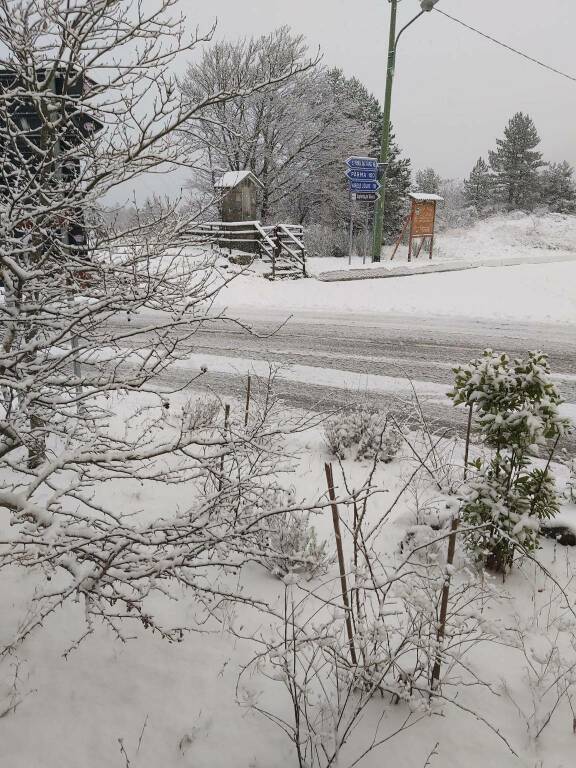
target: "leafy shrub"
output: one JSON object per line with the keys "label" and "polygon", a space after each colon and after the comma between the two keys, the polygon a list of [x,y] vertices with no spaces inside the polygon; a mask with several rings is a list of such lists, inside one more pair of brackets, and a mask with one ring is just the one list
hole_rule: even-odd
{"label": "leafy shrub", "polygon": [[386,463],[391,461],[398,452],[402,441],[401,434],[397,427],[391,424],[388,415],[374,408],[364,406],[346,410],[329,420],[325,428],[325,438],[328,449],[332,455],[340,459],[351,458],[356,460],[375,459]]}
{"label": "leafy shrub", "polygon": [[287,511],[270,517],[267,529],[262,537],[263,553],[258,562],[277,577],[282,578],[290,574],[303,573],[312,578],[325,572],[332,560],[327,551],[327,545],[326,541],[319,542],[314,529],[309,523],[309,514],[299,511]]}
{"label": "leafy shrub", "polygon": [[559,415],[560,396],[551,380],[547,357],[540,352],[530,352],[526,361],[516,359],[512,364],[506,354],[498,355],[487,349],[481,358],[455,370],[455,387],[449,395],[455,404],[465,404],[474,409],[476,422],[486,446],[492,449],[490,458],[477,460],[470,465],[478,473],[469,483],[462,501],[462,517],[465,524],[474,529],[466,535],[467,546],[476,558],[491,569],[503,573],[511,567],[516,550],[532,551],[538,547],[540,521],[551,518],[558,512],[559,503],[554,481],[549,471],[553,450],[549,454],[545,470],[534,467],[532,457],[551,441],[556,441],[569,430],[569,422]]}
{"label": "leafy shrub", "polygon": [[516,548],[532,553],[539,545],[540,521],[551,519],[559,512],[559,503],[554,481],[548,472],[538,469],[517,474],[515,479],[508,488],[509,478],[515,475],[510,460],[505,458],[498,474],[494,463],[490,463],[469,485],[469,491],[463,511],[463,518],[466,525],[471,527],[484,526],[466,536],[467,545],[479,560],[483,561],[490,570],[504,572],[511,566]]}

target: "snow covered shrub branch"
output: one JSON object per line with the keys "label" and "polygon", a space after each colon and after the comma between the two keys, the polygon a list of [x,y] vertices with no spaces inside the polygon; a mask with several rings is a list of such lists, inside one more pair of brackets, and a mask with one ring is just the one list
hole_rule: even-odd
{"label": "snow covered shrub branch", "polygon": [[[209,609],[221,599],[248,599],[226,584],[226,576],[259,554],[257,533],[275,513],[286,514],[291,506],[274,506],[270,495],[282,470],[277,456],[284,454],[284,468],[289,469],[289,455],[283,445],[282,434],[289,425],[278,424],[274,399],[269,397],[266,413],[248,431],[233,413],[224,427],[221,410],[210,405],[186,404],[182,413],[172,414],[173,425],[166,423],[164,400],[136,410],[127,421],[128,436],[115,440],[100,433],[90,451],[86,444],[60,452],[57,462],[43,464],[32,481],[15,470],[0,496],[1,503],[11,511],[12,531],[0,539],[0,570],[17,565],[45,575],[45,583],[33,597],[33,608],[15,640],[22,639],[69,598],[81,601],[90,632],[94,619],[101,619],[122,637],[126,620],[133,619],[171,639],[180,639],[188,625],[168,626],[156,614],[159,597],[175,597],[182,585],[192,589],[199,603]],[[161,499],[171,483],[188,489],[189,504],[175,511]],[[121,507],[123,498],[136,506],[140,498],[149,496],[146,516]]]}
{"label": "snow covered shrub branch", "polygon": [[369,460],[375,457],[379,460],[385,462],[391,461],[398,451],[401,444],[401,431],[396,422],[387,414],[367,405],[363,405],[343,410],[328,421],[325,428],[325,434],[327,446],[331,454],[339,459],[344,459],[350,457],[360,460]]}
{"label": "snow covered shrub branch", "polygon": [[[379,496],[374,494],[373,473],[359,492],[351,493],[350,480],[343,478],[344,488],[351,501],[338,503],[342,531],[347,531],[348,566],[345,574],[349,598],[342,600],[342,577],[330,574],[313,588],[298,582],[295,577],[287,580],[283,615],[271,637],[258,639],[261,649],[240,677],[253,670],[282,685],[288,697],[292,717],[287,717],[275,697],[241,695],[241,701],[270,719],[283,730],[293,744],[300,768],[323,768],[334,765],[357,766],[364,757],[441,706],[454,706],[483,723],[514,753],[506,735],[461,694],[462,689],[481,687],[491,696],[497,694],[492,685],[480,676],[471,658],[478,644],[490,641],[507,642],[503,628],[485,617],[483,607],[491,597],[491,589],[459,559],[457,565],[446,564],[444,553],[449,533],[439,530],[431,540],[402,552],[382,552],[382,539],[390,535],[390,527],[369,523],[366,513],[367,505],[379,505]],[[374,730],[360,739],[358,725],[366,719],[374,724]],[[444,616],[441,609],[446,579],[453,580]],[[347,614],[354,630],[351,641],[347,629]],[[385,509],[379,513],[385,521],[390,517]],[[441,639],[438,630],[441,621],[445,622]]]}
{"label": "snow covered shrub branch", "polygon": [[310,513],[295,509],[295,500],[292,492],[275,491],[268,497],[263,497],[263,503],[269,508],[277,508],[287,507],[293,509],[270,517],[262,531],[261,546],[262,552],[258,560],[264,567],[277,577],[282,578],[294,573],[305,574],[309,579],[324,574],[333,559],[328,550],[326,541],[319,541],[314,528],[310,523]]}
{"label": "snow covered shrub branch", "polygon": [[[535,563],[533,573],[524,575],[535,584],[529,611],[517,611],[512,618],[510,630],[513,646],[521,653],[523,661],[523,685],[518,691],[504,678],[501,683],[502,690],[525,723],[530,739],[536,742],[554,719],[564,719],[566,733],[574,732],[576,724],[576,614],[567,608],[574,600],[574,572],[569,567],[561,582],[551,578]],[[536,589],[535,583],[543,584],[544,588]]]}
{"label": "snow covered shrub branch", "polygon": [[[172,638],[179,634],[153,617],[153,595],[170,594],[171,581],[191,586],[207,599],[230,592],[206,575],[207,567],[233,566],[253,555],[252,529],[264,513],[252,504],[270,484],[278,463],[277,438],[290,427],[278,424],[268,386],[249,429],[224,424],[211,406],[193,407],[178,414],[178,394],[206,372],[186,364],[196,333],[208,324],[222,321],[210,307],[224,280],[208,257],[186,255],[177,240],[194,214],[167,200],[136,215],[126,228],[111,214],[103,215],[103,199],[143,173],[167,171],[181,160],[173,135],[184,124],[194,124],[208,107],[248,95],[307,70],[312,62],[286,58],[272,70],[262,66],[258,79],[237,77],[232,87],[204,94],[200,101],[183,100],[171,71],[176,61],[208,41],[213,33],[188,35],[186,19],[176,14],[176,0],[158,0],[152,10],[129,0],[6,0],[0,4],[0,227],[2,232],[0,319],[0,508],[10,522],[9,532],[0,534],[0,569],[17,565],[44,573],[47,581],[35,595],[35,607],[19,633],[20,639],[69,597],[82,601],[89,622],[99,616],[122,635],[122,622],[132,617]],[[123,496],[122,486],[137,482],[148,497],[177,482],[190,487],[189,508],[178,510],[160,493],[154,510],[133,510]]]}
{"label": "snow covered shrub branch", "polygon": [[576,503],[576,459],[572,459],[569,464],[569,470],[570,474],[566,485],[565,492],[565,496],[567,500],[573,502],[571,503]]}

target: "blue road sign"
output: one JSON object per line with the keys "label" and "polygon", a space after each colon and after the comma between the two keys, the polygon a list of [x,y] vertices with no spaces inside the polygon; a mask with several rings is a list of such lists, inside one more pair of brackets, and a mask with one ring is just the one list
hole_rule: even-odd
{"label": "blue road sign", "polygon": [[377,192],[356,192],[352,194],[353,199],[358,202],[375,202],[380,198],[380,194]]}
{"label": "blue road sign", "polygon": [[376,192],[380,189],[381,185],[378,181],[349,181],[350,192]]}
{"label": "blue road sign", "polygon": [[350,168],[346,173],[347,178],[351,180],[376,181],[377,177],[377,170],[367,169],[356,169]]}
{"label": "blue road sign", "polygon": [[350,169],[370,169],[377,170],[378,166],[378,161],[374,158],[358,156],[354,156],[347,158],[346,163]]}

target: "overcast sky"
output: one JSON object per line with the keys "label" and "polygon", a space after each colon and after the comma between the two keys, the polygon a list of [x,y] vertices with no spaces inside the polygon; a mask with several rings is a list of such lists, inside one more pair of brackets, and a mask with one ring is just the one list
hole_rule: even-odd
{"label": "overcast sky", "polygon": [[[486,156],[510,116],[518,110],[531,114],[540,134],[545,158],[552,161],[568,160],[576,166],[576,82],[566,80],[498,47],[434,12],[424,15],[404,36],[399,46],[392,112],[398,142],[416,169],[431,165],[445,178],[465,177],[480,154]],[[306,36],[312,49],[320,45],[326,65],[341,67],[347,75],[359,77],[378,98],[383,100],[389,12],[388,0],[180,0],[180,5],[192,25],[205,28],[218,19],[216,37],[229,39],[265,33],[285,23]],[[572,0],[440,0],[439,8],[575,77],[574,39],[576,27],[576,2]],[[400,22],[404,23],[419,10],[419,0],[400,0]],[[145,0],[151,8],[155,0]]]}

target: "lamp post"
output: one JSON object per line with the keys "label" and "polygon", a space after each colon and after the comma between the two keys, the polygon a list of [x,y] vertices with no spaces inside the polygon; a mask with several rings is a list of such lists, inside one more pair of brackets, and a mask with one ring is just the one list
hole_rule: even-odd
{"label": "lamp post", "polygon": [[426,12],[431,12],[439,0],[420,0],[421,11],[412,19],[396,34],[398,0],[389,0],[391,7],[386,87],[379,164],[381,171],[380,181],[381,185],[380,197],[376,204],[375,209],[373,235],[373,248],[372,259],[375,263],[380,261],[382,242],[384,208],[386,199],[386,191],[389,157],[390,129],[391,100],[398,41],[405,30],[409,27]]}

